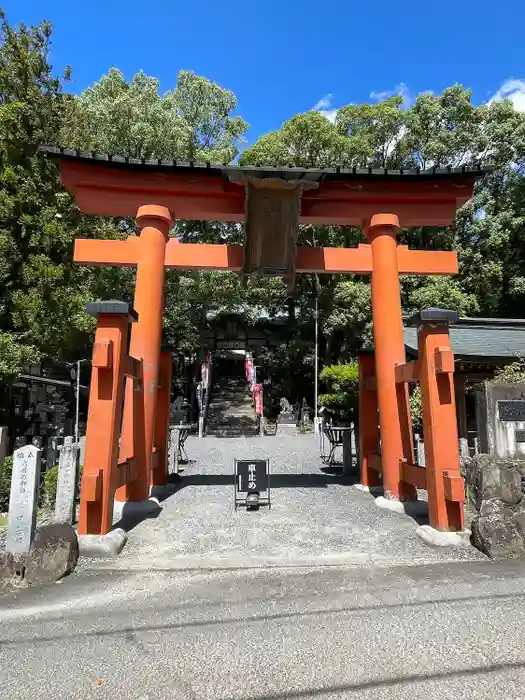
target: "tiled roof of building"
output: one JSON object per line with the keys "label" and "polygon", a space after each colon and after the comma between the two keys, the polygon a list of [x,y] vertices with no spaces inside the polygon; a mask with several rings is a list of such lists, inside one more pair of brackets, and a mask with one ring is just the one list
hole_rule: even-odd
{"label": "tiled roof of building", "polygon": [[[450,335],[452,348],[457,359],[509,359],[521,357],[525,357],[525,319],[468,318],[459,319],[457,324],[450,326]],[[417,355],[417,328],[411,327],[404,327],[404,336],[407,352],[412,355]]]}

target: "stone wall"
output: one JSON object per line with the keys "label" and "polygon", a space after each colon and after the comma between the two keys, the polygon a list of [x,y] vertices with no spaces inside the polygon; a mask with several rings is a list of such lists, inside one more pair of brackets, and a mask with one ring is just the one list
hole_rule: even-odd
{"label": "stone wall", "polygon": [[466,483],[468,500],[477,511],[472,523],[472,543],[489,557],[495,559],[505,559],[525,557],[525,500],[524,496],[525,472],[525,460],[517,459],[502,459],[492,455],[480,454],[471,458],[462,460],[462,471]]}
{"label": "stone wall", "polygon": [[502,384],[486,381],[476,393],[476,419],[480,452],[496,456],[505,459],[514,457],[525,459],[525,384]]}

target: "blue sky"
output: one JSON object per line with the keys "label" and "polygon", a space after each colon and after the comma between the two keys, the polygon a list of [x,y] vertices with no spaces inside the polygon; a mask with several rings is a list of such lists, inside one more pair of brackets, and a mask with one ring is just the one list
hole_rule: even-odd
{"label": "blue sky", "polygon": [[192,70],[234,91],[239,100],[238,111],[250,124],[248,138],[251,143],[261,134],[277,128],[289,117],[317,106],[330,116],[332,109],[345,104],[368,101],[401,91],[409,100],[423,90],[439,92],[456,81],[473,90],[474,102],[480,103],[504,94],[510,96],[517,107],[525,111],[525,54],[523,50],[524,0],[454,0],[426,3],[419,0],[325,0],[271,0],[251,2],[236,0],[164,0],[0,0],[10,22],[35,23],[44,18],[51,20],[54,26],[52,61],[58,70],[68,63],[73,67],[73,91],[79,92],[100,78],[112,66],[120,68],[129,80],[139,69],[160,79],[162,92],[174,87],[179,69]]}

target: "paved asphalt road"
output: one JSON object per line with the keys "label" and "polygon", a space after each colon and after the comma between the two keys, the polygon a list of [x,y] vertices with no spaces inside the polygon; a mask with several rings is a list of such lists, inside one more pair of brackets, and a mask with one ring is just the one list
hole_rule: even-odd
{"label": "paved asphalt road", "polygon": [[447,564],[411,567],[347,568],[342,567],[155,572],[84,572],[49,588],[24,590],[0,601],[0,686],[6,700],[118,698],[140,700],[183,698],[274,700],[285,698],[433,698],[519,699],[525,697],[525,566],[484,562],[455,562]]}
{"label": "paved asphalt road", "polygon": [[[189,452],[195,462],[187,468],[180,490],[165,499],[159,517],[135,525],[124,553],[116,560],[82,562],[72,577],[44,589],[24,589],[0,600],[0,686],[4,700],[177,699],[279,700],[283,698],[411,698],[435,700],[525,698],[525,564],[491,564],[475,550],[432,550],[415,536],[416,523],[410,518],[377,508],[371,495],[355,490],[349,480],[322,470],[317,445],[310,437],[260,442],[211,440],[190,443]],[[256,513],[232,512],[231,458],[271,456],[274,478],[273,508]]]}

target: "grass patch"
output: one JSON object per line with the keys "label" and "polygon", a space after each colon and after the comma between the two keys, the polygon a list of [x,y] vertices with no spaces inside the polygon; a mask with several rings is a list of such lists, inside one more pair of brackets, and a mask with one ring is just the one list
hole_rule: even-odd
{"label": "grass patch", "polygon": [[6,515],[1,515],[0,513],[0,530],[4,530],[7,529],[8,523],[8,516]]}

